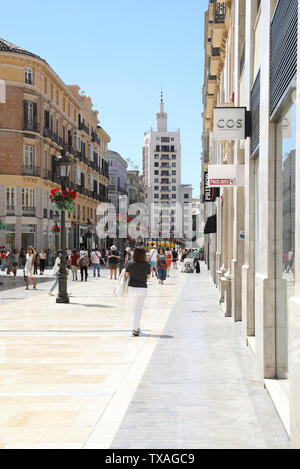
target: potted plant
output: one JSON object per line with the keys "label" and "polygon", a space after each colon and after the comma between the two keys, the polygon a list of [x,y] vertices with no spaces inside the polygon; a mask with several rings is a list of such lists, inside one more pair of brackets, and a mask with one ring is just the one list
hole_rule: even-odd
{"label": "potted plant", "polygon": [[76,192],[70,189],[66,189],[64,190],[57,188],[55,188],[50,191],[50,199],[51,201],[54,205],[57,211],[73,211],[74,209],[74,200],[75,200],[77,196]]}

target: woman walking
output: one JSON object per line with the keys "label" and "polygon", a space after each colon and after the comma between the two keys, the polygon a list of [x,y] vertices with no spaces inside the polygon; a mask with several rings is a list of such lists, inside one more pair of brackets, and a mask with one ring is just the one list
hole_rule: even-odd
{"label": "woman walking", "polygon": [[159,283],[162,285],[164,284],[162,283],[166,280],[167,270],[167,261],[165,253],[163,248],[159,248],[157,257],[156,262],[156,266],[158,274]]}
{"label": "woman walking", "polygon": [[134,250],[133,259],[127,265],[125,274],[125,278],[129,278],[128,290],[129,296],[131,300],[133,313],[133,336],[138,337],[140,334],[140,324],[142,311],[147,293],[147,282],[150,278],[150,266],[146,259],[146,251],[143,247],[138,247]]}
{"label": "woman walking", "polygon": [[39,255],[40,271],[40,275],[43,275],[44,273],[47,258],[47,254],[45,250],[43,249],[42,249],[40,254]]}
{"label": "woman walking", "polygon": [[81,277],[81,281],[84,281],[83,277],[85,273],[85,281],[87,282],[88,275],[89,257],[87,252],[81,257],[80,258],[79,262]]}
{"label": "woman walking", "polygon": [[70,261],[72,274],[72,279],[73,281],[77,281],[78,279],[77,274],[80,260],[80,256],[75,248],[74,248],[70,257]]}
{"label": "woman walking", "polygon": [[36,252],[32,246],[28,246],[26,257],[25,272],[26,290],[28,290],[29,278],[30,277],[32,281],[34,286],[33,289],[36,290],[36,286],[37,286],[33,271],[34,269],[34,264],[36,256]]}

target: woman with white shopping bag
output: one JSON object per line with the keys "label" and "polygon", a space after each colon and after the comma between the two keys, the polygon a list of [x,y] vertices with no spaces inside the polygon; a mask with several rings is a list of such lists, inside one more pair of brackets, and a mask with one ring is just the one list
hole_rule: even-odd
{"label": "woman with white shopping bag", "polygon": [[146,260],[146,250],[141,247],[137,247],[134,252],[133,256],[133,260],[128,263],[125,274],[125,279],[129,279],[128,287],[128,291],[131,302],[133,313],[133,336],[138,337],[140,334],[140,324],[142,311],[147,293],[147,282],[150,278],[150,270],[151,272],[150,264]]}

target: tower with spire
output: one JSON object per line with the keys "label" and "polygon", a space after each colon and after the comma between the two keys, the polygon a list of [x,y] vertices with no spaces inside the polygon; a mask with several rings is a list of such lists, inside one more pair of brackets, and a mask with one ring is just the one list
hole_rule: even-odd
{"label": "tower with spire", "polygon": [[[179,204],[183,206],[192,196],[186,186],[181,186],[181,154],[180,129],[173,131],[168,130],[168,115],[165,111],[165,106],[163,92],[161,92],[161,97],[159,105],[159,111],[156,115],[156,121],[157,125],[155,130],[152,128],[144,134],[143,161],[143,181],[147,190],[146,201],[147,202],[151,234],[152,239],[176,237],[176,233],[181,232],[183,226],[184,220],[183,212],[178,209]],[[187,192],[189,196],[187,200]],[[157,236],[153,235],[155,232]]]}

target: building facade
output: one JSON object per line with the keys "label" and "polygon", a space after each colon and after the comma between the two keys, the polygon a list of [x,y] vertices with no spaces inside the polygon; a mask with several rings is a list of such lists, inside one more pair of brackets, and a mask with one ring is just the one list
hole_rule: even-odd
{"label": "building facade", "polygon": [[129,205],[137,203],[145,204],[145,189],[142,176],[141,176],[139,171],[137,170],[131,170],[127,171],[127,181],[128,201]]}
{"label": "building facade", "polygon": [[[243,181],[233,187],[221,187],[219,197],[205,204],[204,208],[206,221],[216,215],[216,230],[207,228],[205,239],[206,259],[219,292],[220,303],[224,306],[224,315],[241,322],[245,343],[253,350],[258,370],[258,377],[267,388],[290,435],[293,447],[300,448],[300,265],[298,253],[300,246],[299,194],[296,183],[300,176],[299,132],[300,100],[297,71],[300,63],[299,32],[299,4],[297,0],[234,0],[224,2],[210,1],[205,18],[205,75],[203,91],[203,165],[202,186],[203,202],[207,194],[205,178],[210,165],[217,165],[224,170],[225,164],[242,168]],[[252,131],[250,137],[239,140],[214,140],[214,107],[227,108],[228,122],[231,126],[231,108],[245,107],[250,113]]]}
{"label": "building facade", "polygon": [[119,213],[120,203],[120,197],[124,196],[128,196],[127,185],[127,169],[128,165],[126,161],[122,158],[120,154],[114,151],[110,150],[108,152],[109,183],[108,188],[108,198],[109,202],[115,206],[117,215]]}
{"label": "building facade", "polygon": [[160,107],[160,111],[156,116],[157,126],[156,130],[151,129],[144,134],[143,161],[143,178],[146,189],[146,203],[148,208],[149,220],[149,226],[151,237],[155,239],[161,237],[183,237],[185,233],[190,235],[191,229],[191,216],[184,217],[184,206],[189,212],[189,206],[192,200],[192,187],[181,185],[181,153],[180,130],[174,131],[168,131],[168,116],[165,112],[163,99],[161,99]]}
{"label": "building facade", "polygon": [[[31,244],[38,250],[58,248],[59,244],[50,230],[52,225],[60,219],[49,200],[49,193],[52,187],[59,187],[56,172],[56,158],[63,149],[72,160],[70,186],[78,193],[75,210],[67,214],[66,221],[67,247],[79,248],[80,244],[86,244],[87,223],[91,224],[91,231],[95,232],[97,204],[107,201],[108,167],[107,158],[107,147],[110,137],[99,125],[98,113],[92,109],[92,100],[82,92],[78,86],[67,86],[42,58],[0,38],[0,79],[5,88],[5,98],[0,106],[0,215],[6,229],[0,232],[0,244],[20,249]],[[98,241],[93,236],[92,245]]]}

